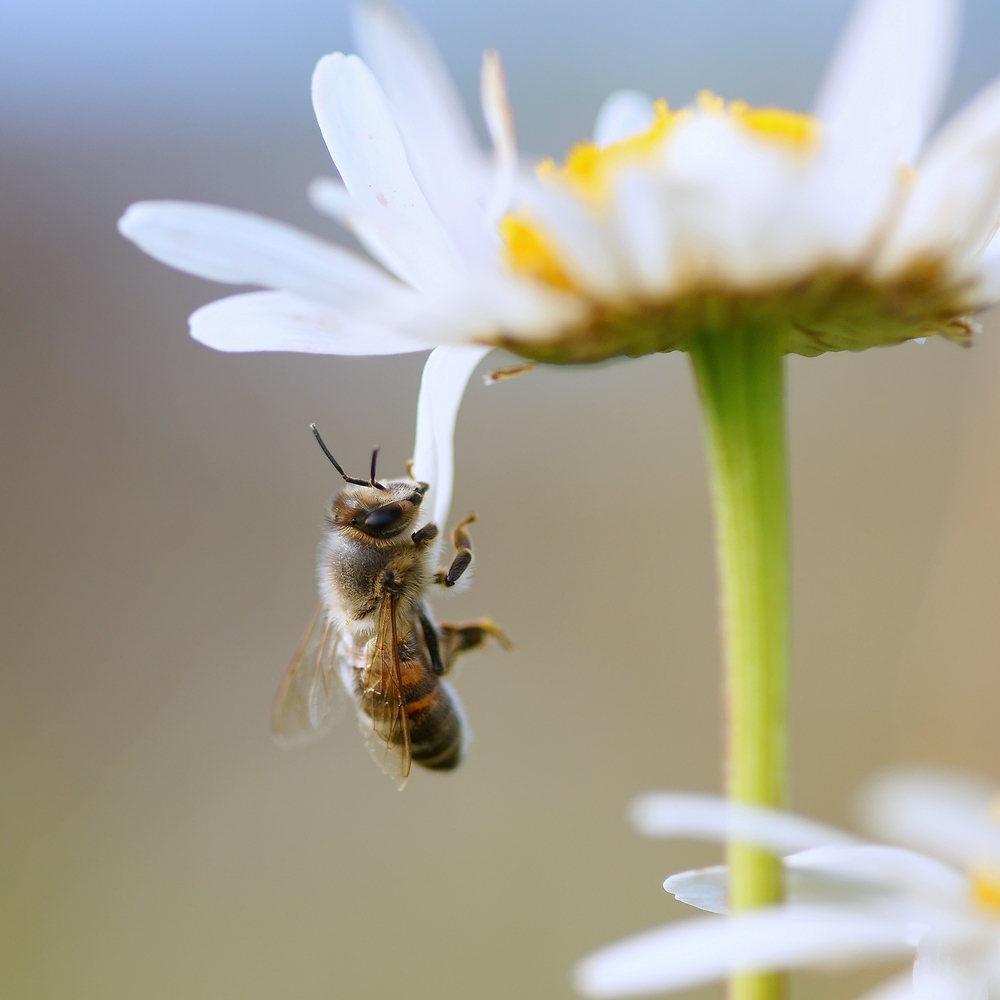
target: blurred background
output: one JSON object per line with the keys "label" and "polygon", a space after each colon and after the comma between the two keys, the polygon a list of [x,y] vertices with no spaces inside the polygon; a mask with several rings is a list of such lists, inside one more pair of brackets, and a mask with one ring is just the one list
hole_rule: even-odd
{"label": "blurred background", "polygon": [[[337,482],[306,429],[315,420],[347,468],[360,468],[378,443],[385,475],[399,474],[410,451],[421,356],[379,359],[214,354],[187,339],[186,315],[228,291],[160,267],[115,234],[115,219],[136,198],[192,198],[258,211],[337,237],[305,204],[306,182],[332,170],[309,106],[309,75],[319,55],[351,46],[344,0],[147,0],[7,0],[0,14],[0,322],[3,664],[0,673],[0,923],[3,996],[77,1000],[378,997],[569,998],[568,968],[591,947],[686,912],[659,888],[667,873],[718,858],[714,847],[640,841],[623,821],[629,797],[651,788],[719,789],[720,715],[713,551],[699,423],[685,358],[679,354],[470,387],[458,424],[456,513],[478,512],[476,586],[436,607],[446,621],[490,613],[517,643],[468,658],[457,682],[476,738],[463,769],[449,777],[416,772],[402,795],[374,767],[350,718],[324,742],[282,752],[269,738],[270,698],[315,604],[314,555],[321,513]],[[897,759],[945,762],[1000,774],[1000,503],[1000,321],[985,316],[986,334],[967,352],[944,342],[789,362],[795,552],[794,806],[819,818],[850,824],[853,788],[871,770]],[[431,31],[474,110],[480,49],[494,44],[504,55],[523,148],[554,156],[585,134],[606,93],[630,85],[682,104],[703,86],[757,103],[806,108],[848,8],[847,0],[623,0],[619,2],[410,0],[405,7]],[[1000,70],[1000,9],[988,0],[969,3],[952,109]],[[800,995],[848,1000],[875,974],[798,976]]]}

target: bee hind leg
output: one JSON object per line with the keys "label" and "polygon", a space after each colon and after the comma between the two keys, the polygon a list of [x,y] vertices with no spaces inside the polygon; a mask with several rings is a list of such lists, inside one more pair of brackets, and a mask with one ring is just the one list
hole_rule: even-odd
{"label": "bee hind leg", "polygon": [[489,636],[495,638],[504,649],[512,649],[512,644],[502,630],[488,618],[484,618],[461,625],[442,624],[439,626],[440,636],[440,655],[445,673],[451,668],[454,658],[462,653],[481,647]]}

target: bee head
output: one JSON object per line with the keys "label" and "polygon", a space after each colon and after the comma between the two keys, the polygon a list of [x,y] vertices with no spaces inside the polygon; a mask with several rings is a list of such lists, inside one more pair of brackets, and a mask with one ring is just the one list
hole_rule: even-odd
{"label": "bee head", "polygon": [[324,443],[315,425],[309,425],[323,451],[348,485],[333,501],[330,521],[336,527],[356,530],[372,538],[389,539],[409,529],[416,520],[422,500],[429,487],[427,483],[408,480],[390,480],[383,484],[376,480],[376,462],[379,449],[373,450],[369,481],[348,477]]}
{"label": "bee head", "polygon": [[367,485],[350,484],[334,499],[332,507],[332,522],[335,527],[354,529],[372,538],[389,539],[414,528],[424,495],[429,487],[427,483],[415,483],[410,480],[390,480],[385,483],[383,489],[377,490]]}

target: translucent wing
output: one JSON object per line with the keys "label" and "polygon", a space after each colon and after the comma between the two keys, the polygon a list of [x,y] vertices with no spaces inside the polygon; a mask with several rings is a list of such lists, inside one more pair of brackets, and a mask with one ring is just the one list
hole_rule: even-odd
{"label": "translucent wing", "polygon": [[283,746],[293,746],[324,735],[335,721],[336,697],[333,690],[340,684],[334,666],[340,635],[319,602],[297,650],[284,674],[272,707],[272,728],[276,742]]}
{"label": "translucent wing", "polygon": [[375,635],[368,645],[361,686],[362,727],[366,729],[366,741],[370,752],[378,765],[395,780],[400,790],[404,786],[410,771],[412,758],[409,727],[399,655],[396,621],[397,600],[395,594],[385,594],[379,609]]}

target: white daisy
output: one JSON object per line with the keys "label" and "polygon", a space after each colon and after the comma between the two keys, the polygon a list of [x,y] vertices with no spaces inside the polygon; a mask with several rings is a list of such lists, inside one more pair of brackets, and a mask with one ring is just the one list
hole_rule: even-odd
{"label": "white daisy", "polygon": [[930,141],[925,142],[946,86],[954,47],[956,4],[953,0],[860,0],[810,116],[705,96],[677,112],[630,91],[611,95],[597,119],[593,142],[574,148],[563,167],[544,162],[534,174],[519,174],[512,122],[498,57],[486,53],[481,103],[494,150],[491,161],[478,150],[454,89],[431,45],[393,9],[375,2],[361,7],[356,24],[361,58],[337,53],[320,60],[312,80],[316,115],[343,183],[321,179],[310,189],[314,204],[352,230],[382,268],[335,245],[246,213],[184,203],[148,202],[131,206],[119,224],[123,234],[165,263],[211,279],[272,289],[220,300],[190,318],[193,337],[222,351],[284,350],[350,354],[397,353],[444,345],[426,369],[421,396],[415,473],[436,486],[435,517],[449,504],[453,418],[469,373],[490,346],[502,345],[529,359],[564,363],[679,349],[696,333],[765,326],[782,331],[784,350],[807,355],[891,343],[935,332],[965,342],[973,328],[968,315],[1000,298],[1000,241],[992,237],[1000,214],[1000,82],[989,86]]}
{"label": "white daisy", "polygon": [[[733,837],[784,856],[788,902],[733,916],[713,917],[670,924],[607,947],[586,958],[577,969],[577,986],[584,995],[598,997],[640,995],[686,988],[737,972],[858,963],[897,956],[914,956],[913,972],[886,982],[873,994],[885,1000],[928,997],[937,1000],[983,1000],[1000,990],[1000,795],[997,785],[943,772],[895,771],[870,784],[864,797],[864,817],[873,831],[906,847],[865,844],[848,834],[790,814],[732,804],[713,796],[657,794],[644,796],[633,806],[632,818],[639,832],[658,837],[687,837],[724,842]],[[670,876],[663,886],[680,900],[718,914],[726,913],[726,868],[719,866]]]}
{"label": "white daisy", "polygon": [[372,3],[360,7],[354,28],[366,60],[337,53],[321,59],[313,76],[313,100],[320,127],[344,183],[320,178],[310,187],[313,204],[351,229],[381,267],[334,244],[257,215],[214,206],[177,202],[143,202],[132,205],[119,222],[120,231],[159,261],[211,280],[270,289],[226,298],[199,309],[189,319],[193,338],[222,351],[289,351],[351,355],[396,354],[436,348],[423,371],[413,475],[432,484],[434,520],[444,521],[451,498],[453,425],[467,379],[490,347],[471,333],[505,328],[533,337],[547,324],[572,315],[567,303],[537,283],[510,276],[498,263],[501,241],[496,227],[511,192],[517,154],[501,65],[493,52],[484,55],[482,79],[483,112],[494,147],[492,161],[478,149],[456,92],[430,43],[398,13],[387,5]]}

